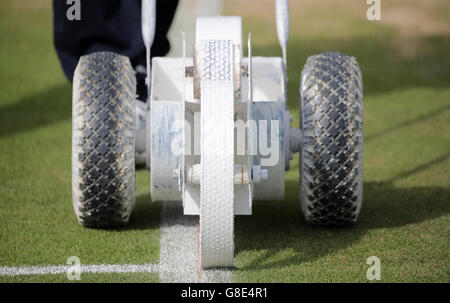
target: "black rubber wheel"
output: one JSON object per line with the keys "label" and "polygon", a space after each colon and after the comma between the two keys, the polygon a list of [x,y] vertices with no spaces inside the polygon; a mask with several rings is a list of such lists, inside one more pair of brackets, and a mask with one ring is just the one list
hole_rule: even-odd
{"label": "black rubber wheel", "polygon": [[127,57],[108,52],[98,52],[80,58],[78,65],[75,71],[73,85],[72,140],[72,186],[73,204],[79,223],[87,227],[104,228],[124,225],[128,222],[135,203],[135,110],[136,82],[134,72]]}
{"label": "black rubber wheel", "polygon": [[300,126],[303,132],[303,141],[300,160],[300,197],[302,210],[307,221],[315,225],[324,226],[345,226],[356,222],[362,203],[363,173],[363,123],[362,82],[360,70],[355,58],[336,52],[328,52],[309,57],[302,73],[300,87],[301,102],[300,107],[301,119]]}

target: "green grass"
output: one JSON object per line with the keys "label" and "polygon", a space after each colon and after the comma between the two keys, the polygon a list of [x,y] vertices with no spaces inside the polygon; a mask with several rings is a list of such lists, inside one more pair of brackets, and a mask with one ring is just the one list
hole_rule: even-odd
{"label": "green grass", "polygon": [[[137,206],[129,226],[123,229],[105,230],[86,229],[79,225],[73,211],[71,197],[71,86],[64,77],[52,45],[51,9],[48,5],[33,7],[21,6],[19,1],[2,1],[0,5],[0,80],[1,85],[0,97],[0,266],[64,264],[69,256],[78,256],[83,264],[116,263],[159,263],[159,231],[160,203],[150,203],[149,186],[149,172],[139,169],[136,178]],[[83,275],[83,281],[157,281],[157,275],[112,275]],[[57,276],[19,277],[0,277],[0,281],[67,281],[65,275]]]}
{"label": "green grass", "polygon": [[[291,112],[294,116],[294,125],[298,126],[298,85],[301,69],[309,55],[334,49],[356,57],[363,72],[365,129],[364,164],[364,195],[363,206],[358,223],[352,227],[336,229],[315,228],[308,225],[302,217],[299,207],[298,156],[291,163],[291,169],[286,176],[286,201],[262,201],[253,203],[253,215],[249,217],[237,217],[236,224],[237,269],[234,276],[235,280],[245,282],[366,282],[367,258],[374,255],[380,257],[383,282],[405,281],[412,282],[450,281],[450,131],[450,58],[447,53],[450,48],[450,37],[445,35],[404,38],[405,43],[414,42],[421,46],[413,57],[402,56],[393,42],[401,36],[394,28],[370,22],[361,18],[356,21],[350,18],[344,26],[345,34],[332,28],[316,36],[307,30],[311,18],[320,18],[320,13],[305,19],[295,19],[288,50],[289,102]],[[244,19],[244,32],[252,32],[253,54],[279,55],[275,30],[263,19],[253,18],[248,22]],[[258,34],[261,28],[268,33],[258,40]]]}
{"label": "green grass", "polygon": [[43,275],[15,276],[4,278],[0,277],[0,282],[5,282],[12,283],[16,282],[25,283],[40,283],[44,282],[49,283],[86,283],[90,282],[99,283],[150,283],[159,282],[158,274],[154,273],[104,273],[100,274],[82,273],[81,276],[81,280],[68,280],[66,274],[48,275],[43,276]]}
{"label": "green grass", "polygon": [[[267,281],[292,282],[315,281],[366,281],[367,257],[375,255],[381,258],[382,281],[450,281],[450,56],[450,36],[443,34],[402,36],[393,26],[365,21],[364,16],[338,19],[341,23],[335,28],[325,26],[311,31],[308,26],[313,18],[320,18],[320,12],[313,11],[307,18],[293,18],[288,55],[289,103],[294,119],[293,125],[298,125],[298,83],[300,71],[309,55],[326,50],[338,50],[357,57],[364,77],[365,149],[364,203],[359,222],[353,227],[337,229],[315,228],[307,225],[301,215],[298,200],[298,156],[291,163],[292,169],[286,174],[286,201],[255,201],[253,216],[236,217],[236,269],[233,276],[236,281]],[[22,1],[4,0],[0,5],[0,112],[0,266],[64,264],[69,256],[77,255],[84,264],[110,263],[158,263],[160,203],[150,203],[148,171],[137,171],[137,207],[127,228],[110,230],[83,229],[76,221],[71,202],[71,87],[64,78],[52,46],[51,9],[48,5],[19,5],[24,2],[43,3],[47,1]],[[280,55],[274,28],[263,17],[244,17],[244,33],[252,31],[254,55],[266,56]],[[82,281],[157,281],[156,274],[85,274]],[[0,282],[65,282],[65,275],[52,276],[0,277]],[[420,45],[413,55],[404,55],[396,43],[400,41]]]}

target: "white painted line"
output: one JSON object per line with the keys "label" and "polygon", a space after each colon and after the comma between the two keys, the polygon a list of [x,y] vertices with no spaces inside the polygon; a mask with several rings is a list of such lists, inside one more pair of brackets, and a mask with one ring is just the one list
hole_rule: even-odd
{"label": "white painted line", "polygon": [[[230,270],[200,270],[199,275],[197,269],[197,216],[184,216],[182,202],[164,202],[161,217],[160,258],[160,264],[101,264],[81,265],[81,273],[155,273],[159,272],[159,277],[161,282],[173,282],[177,283],[186,282],[231,282],[232,275]],[[0,276],[36,275],[59,274],[65,274],[72,265],[49,265],[47,266],[21,266],[17,267],[3,266],[0,267]]]}
{"label": "white painted line", "polygon": [[[159,268],[159,265],[153,264],[100,264],[96,265],[80,265],[81,269],[81,273],[139,273],[137,272],[145,273],[149,273],[158,272]],[[12,267],[6,266],[0,267],[0,276],[33,275],[60,274],[65,274],[71,266],[69,265],[50,265],[48,266],[34,266]]]}
{"label": "white painted line", "polygon": [[[184,216],[181,202],[164,202],[161,217],[160,264],[102,264],[80,265],[82,273],[155,273],[159,272],[159,277],[162,282],[231,282],[232,275],[230,270],[200,270],[200,275],[198,275],[197,268],[197,216]],[[49,265],[47,266],[21,266],[17,267],[9,266],[0,266],[0,276],[38,275],[59,274],[65,274],[72,265]]]}
{"label": "white painted line", "polygon": [[[162,282],[173,282],[177,283],[190,282],[198,282],[197,261],[197,216],[187,216],[183,215],[183,208],[181,202],[164,202],[161,218],[160,255],[159,277]],[[231,270],[200,270],[200,282],[219,282],[227,283],[231,282]]]}
{"label": "white painted line", "polygon": [[[198,279],[197,264],[197,216],[184,216],[182,202],[164,202],[161,218],[160,258],[159,275],[161,282],[205,282],[231,282],[231,270],[199,270],[200,279]],[[180,2],[175,18],[169,32],[169,39],[171,43],[170,57],[178,57],[182,56],[182,40],[180,34],[181,31],[185,32],[186,44],[192,46],[195,41],[195,20],[197,16],[216,16],[222,14],[223,8],[223,0],[185,0]],[[192,47],[186,47],[186,56],[192,57]]]}

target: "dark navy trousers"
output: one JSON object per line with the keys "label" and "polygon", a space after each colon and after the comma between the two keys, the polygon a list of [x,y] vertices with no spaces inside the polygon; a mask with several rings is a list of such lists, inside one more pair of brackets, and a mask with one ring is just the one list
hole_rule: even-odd
{"label": "dark navy trousers", "polygon": [[[80,56],[99,51],[111,51],[129,57],[133,66],[141,65],[146,66],[146,52],[141,29],[141,0],[80,0],[81,20],[68,21],[67,10],[74,4],[67,4],[67,0],[53,0],[54,24],[54,44],[65,75],[71,81]],[[168,53],[170,46],[167,36],[179,0],[157,0],[155,37],[151,51],[152,56],[163,56]],[[145,86],[142,79],[138,79],[138,93],[142,89],[145,93]]]}

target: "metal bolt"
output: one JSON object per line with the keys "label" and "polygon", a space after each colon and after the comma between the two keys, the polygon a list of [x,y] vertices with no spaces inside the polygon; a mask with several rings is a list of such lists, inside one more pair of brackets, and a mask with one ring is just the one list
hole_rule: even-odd
{"label": "metal bolt", "polygon": [[260,183],[262,179],[263,180],[267,180],[268,178],[268,170],[266,169],[262,169],[261,166],[257,165],[252,167],[252,178],[254,183]]}
{"label": "metal bolt", "polygon": [[177,179],[175,180],[179,179],[180,175],[180,169],[174,169],[173,172],[173,179]]}

